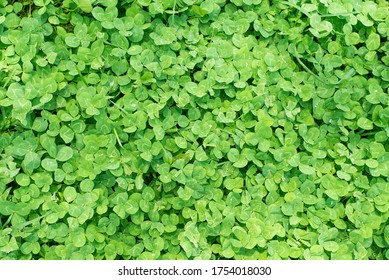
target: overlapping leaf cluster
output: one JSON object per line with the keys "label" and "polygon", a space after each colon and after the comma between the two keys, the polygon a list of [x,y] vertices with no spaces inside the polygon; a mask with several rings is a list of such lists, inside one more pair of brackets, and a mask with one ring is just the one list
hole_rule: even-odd
{"label": "overlapping leaf cluster", "polygon": [[386,1],[332,0],[306,1],[230,0],[63,0],[6,1],[0,0],[0,95],[1,117],[0,153],[0,259],[389,259],[389,143],[389,94],[389,13]]}

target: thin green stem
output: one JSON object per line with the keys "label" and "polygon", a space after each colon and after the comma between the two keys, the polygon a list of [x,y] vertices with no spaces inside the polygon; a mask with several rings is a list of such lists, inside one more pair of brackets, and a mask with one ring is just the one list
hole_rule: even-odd
{"label": "thin green stem", "polygon": [[88,85],[87,81],[86,81],[84,76],[82,74],[77,65],[76,67],[78,74],[80,77],[82,81],[85,85]]}
{"label": "thin green stem", "polygon": [[32,4],[33,0],[30,0],[29,3],[28,17],[30,18],[31,16],[32,8]]}
{"label": "thin green stem", "polygon": [[309,17],[309,14],[308,14],[299,7],[296,5],[287,1],[280,1],[280,3],[294,8],[302,13],[308,17]]}
{"label": "thin green stem", "polygon": [[45,214],[29,221],[27,221],[20,225],[19,225],[11,228],[14,230],[19,230],[23,228],[40,220],[44,218],[53,213],[53,211],[50,211]]}
{"label": "thin green stem", "polygon": [[356,14],[358,14],[358,12],[349,12],[345,13],[338,13],[330,14],[326,14],[318,15],[321,17],[333,17],[342,16],[346,16]]}
{"label": "thin green stem", "polygon": [[11,74],[7,79],[3,87],[5,88],[11,80],[14,75],[16,71],[16,67],[12,72]]}
{"label": "thin green stem", "polygon": [[300,65],[309,73],[313,76],[319,81],[324,84],[328,86],[337,86],[345,80],[346,80],[352,76],[355,73],[355,69],[352,68],[344,75],[342,79],[335,83],[330,83],[324,80],[308,68],[300,59],[297,51],[295,45],[294,48],[294,55],[292,52],[292,54],[297,60]]}
{"label": "thin green stem", "polygon": [[131,115],[125,110],[118,105],[114,102],[110,100],[109,100],[114,106],[123,112],[124,112],[126,116],[127,116]]}
{"label": "thin green stem", "polygon": [[1,230],[3,230],[10,222],[12,218],[13,214],[11,214],[6,221],[2,226]]}
{"label": "thin green stem", "polygon": [[117,133],[116,128],[113,128],[114,133],[119,145],[119,146],[123,148],[123,146],[121,142]]}
{"label": "thin green stem", "polygon": [[327,85],[331,85],[329,84],[325,81],[322,79],[312,71],[302,62],[297,54],[297,50],[295,48],[295,52],[294,56],[297,60],[298,62],[304,69],[305,70],[313,76],[318,80],[324,84]]}
{"label": "thin green stem", "polygon": [[176,7],[176,0],[174,0],[173,11],[172,18],[172,22],[174,26],[175,14],[176,9],[175,11]]}
{"label": "thin green stem", "polygon": [[6,113],[3,106],[2,108],[1,106],[1,109],[3,121],[5,121],[7,117],[6,118]]}

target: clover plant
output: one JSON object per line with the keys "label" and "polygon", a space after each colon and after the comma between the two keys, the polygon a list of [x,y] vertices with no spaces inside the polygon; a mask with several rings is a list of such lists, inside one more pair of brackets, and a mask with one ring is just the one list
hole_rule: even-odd
{"label": "clover plant", "polygon": [[208,260],[223,259],[389,259],[389,42],[389,13],[387,1],[335,0],[293,0],[289,1],[249,0],[46,0],[14,1],[0,0],[0,259],[204,259]]}

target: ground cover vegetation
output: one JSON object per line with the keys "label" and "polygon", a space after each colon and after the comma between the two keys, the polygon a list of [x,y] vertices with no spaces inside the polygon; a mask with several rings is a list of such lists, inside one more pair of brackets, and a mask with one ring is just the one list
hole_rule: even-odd
{"label": "ground cover vegetation", "polygon": [[0,1],[0,259],[356,259],[389,259],[389,142],[389,42],[389,15],[387,1],[337,0],[288,1],[248,0],[63,0]]}

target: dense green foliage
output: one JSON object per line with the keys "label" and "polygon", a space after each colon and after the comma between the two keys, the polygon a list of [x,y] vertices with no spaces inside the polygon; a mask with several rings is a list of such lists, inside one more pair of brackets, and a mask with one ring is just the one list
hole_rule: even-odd
{"label": "dense green foliage", "polygon": [[387,1],[338,0],[286,1],[252,0],[56,0],[10,1],[0,0],[0,130],[0,259],[389,259],[389,95],[389,14]]}

